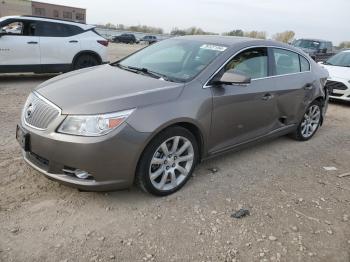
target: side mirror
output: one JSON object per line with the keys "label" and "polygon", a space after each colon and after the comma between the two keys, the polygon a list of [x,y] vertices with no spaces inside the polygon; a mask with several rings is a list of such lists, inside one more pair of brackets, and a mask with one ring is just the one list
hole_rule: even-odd
{"label": "side mirror", "polygon": [[225,84],[250,84],[251,82],[251,77],[249,77],[243,74],[235,72],[235,71],[231,69],[224,73],[222,77],[220,78],[219,82]]}
{"label": "side mirror", "polygon": [[0,37],[6,34],[6,31],[2,29],[0,29]]}

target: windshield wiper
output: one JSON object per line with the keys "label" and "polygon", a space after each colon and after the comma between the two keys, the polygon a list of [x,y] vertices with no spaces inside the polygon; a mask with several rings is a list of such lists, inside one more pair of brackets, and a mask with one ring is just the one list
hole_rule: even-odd
{"label": "windshield wiper", "polygon": [[125,70],[127,70],[136,73],[140,72],[141,73],[150,76],[154,78],[163,80],[173,82],[177,82],[167,76],[163,74],[152,71],[146,68],[142,68],[131,66],[124,66],[119,63],[115,65]]}
{"label": "windshield wiper", "polygon": [[173,83],[173,80],[169,79],[169,77],[163,74],[156,72],[150,70],[146,68],[142,68],[131,66],[127,66],[128,69],[134,70],[158,79],[161,79],[167,81],[172,81]]}

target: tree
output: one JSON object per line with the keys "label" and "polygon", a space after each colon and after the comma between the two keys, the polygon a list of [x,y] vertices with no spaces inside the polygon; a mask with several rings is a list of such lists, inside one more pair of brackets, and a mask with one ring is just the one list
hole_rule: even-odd
{"label": "tree", "polygon": [[118,30],[125,30],[125,26],[122,24],[118,24],[117,27]]}
{"label": "tree", "polygon": [[350,41],[343,41],[345,42],[341,42],[339,46],[340,49],[350,48]]}
{"label": "tree", "polygon": [[106,28],[115,29],[117,28],[114,24],[110,23],[107,23],[105,26]]}
{"label": "tree", "polygon": [[180,29],[176,27],[172,29],[170,33],[171,35],[178,36],[182,36],[186,35],[186,30]]}
{"label": "tree", "polygon": [[244,36],[246,37],[255,38],[262,39],[266,39],[266,34],[267,36],[266,32],[262,31],[246,31],[248,32],[244,32]]}
{"label": "tree", "polygon": [[285,32],[277,33],[273,36],[273,38],[274,40],[285,43],[291,43],[295,36],[295,32],[293,31],[283,31]]}
{"label": "tree", "polygon": [[131,31],[147,33],[159,34],[163,34],[163,29],[161,28],[154,27],[143,25],[136,25],[138,26],[133,26],[127,27],[124,29]]}
{"label": "tree", "polygon": [[217,33],[207,32],[205,31],[200,28],[195,27],[191,27],[186,29],[180,29],[176,27],[172,29],[171,34],[172,35],[213,35]]}
{"label": "tree", "polygon": [[243,37],[244,35],[244,34],[243,30],[239,29],[235,30],[228,32],[223,33],[223,35],[230,36],[234,36]]}

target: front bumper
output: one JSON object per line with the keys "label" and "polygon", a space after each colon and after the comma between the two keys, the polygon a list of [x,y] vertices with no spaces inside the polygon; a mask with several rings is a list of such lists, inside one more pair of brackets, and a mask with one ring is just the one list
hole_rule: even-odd
{"label": "front bumper", "polygon": [[[349,101],[350,103],[350,84],[347,80],[339,78],[333,78],[328,80],[336,83],[340,83],[338,84],[343,87],[340,89],[334,88],[330,95],[330,98],[333,99],[345,101]],[[343,90],[344,89],[346,90]]]}
{"label": "front bumper", "polygon": [[[70,186],[85,190],[94,191],[106,191],[129,188],[133,183],[138,160],[146,143],[149,133],[141,133],[136,131],[125,122],[118,128],[105,136],[99,137],[84,137],[67,135],[56,133],[55,130],[49,129],[44,131],[36,130],[26,125],[21,126],[29,133],[30,139],[30,150],[23,153],[25,161],[36,170],[44,174],[48,178]],[[83,170],[87,172],[92,176],[87,179],[81,179],[73,175],[66,172],[67,168],[72,170],[77,169]]]}

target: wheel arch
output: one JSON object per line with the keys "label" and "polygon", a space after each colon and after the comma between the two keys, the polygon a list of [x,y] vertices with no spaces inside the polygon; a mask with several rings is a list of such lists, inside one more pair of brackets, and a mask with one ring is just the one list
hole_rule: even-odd
{"label": "wheel arch", "polygon": [[[322,96],[320,96],[315,99],[314,100],[314,101],[318,101],[322,106],[322,110],[323,112],[325,105],[326,107],[326,98]],[[324,120],[324,115],[322,112],[321,116],[321,120],[320,124],[322,127]]]}
{"label": "wheel arch", "polygon": [[79,52],[74,56],[74,57],[72,61],[72,65],[73,67],[75,63],[78,58],[79,57],[86,54],[94,56],[96,58],[97,58],[98,61],[101,65],[102,63],[102,59],[100,55],[96,52],[91,50],[83,50]]}
{"label": "wheel arch", "polygon": [[201,161],[203,157],[205,145],[205,140],[202,132],[199,126],[191,121],[187,121],[181,120],[183,121],[175,121],[164,125],[155,130],[151,136],[147,140],[143,148],[141,153],[139,154],[135,170],[134,183],[137,183],[137,177],[136,175],[139,169],[142,157],[145,152],[147,147],[156,136],[167,129],[174,127],[180,127],[184,128],[193,134],[197,142],[199,154],[198,158],[198,162],[202,162]]}
{"label": "wheel arch", "polygon": [[199,154],[198,158],[199,156],[198,162],[202,162],[201,161],[204,155],[205,149],[205,139],[203,133],[198,125],[193,122],[193,121],[186,120],[183,120],[179,121],[173,121],[162,126],[155,130],[152,134],[147,140],[143,147],[141,152],[138,157],[136,166],[135,171],[137,171],[139,167],[140,163],[140,161],[147,147],[154,138],[159,134],[167,129],[178,126],[186,129],[193,134],[197,142]]}

